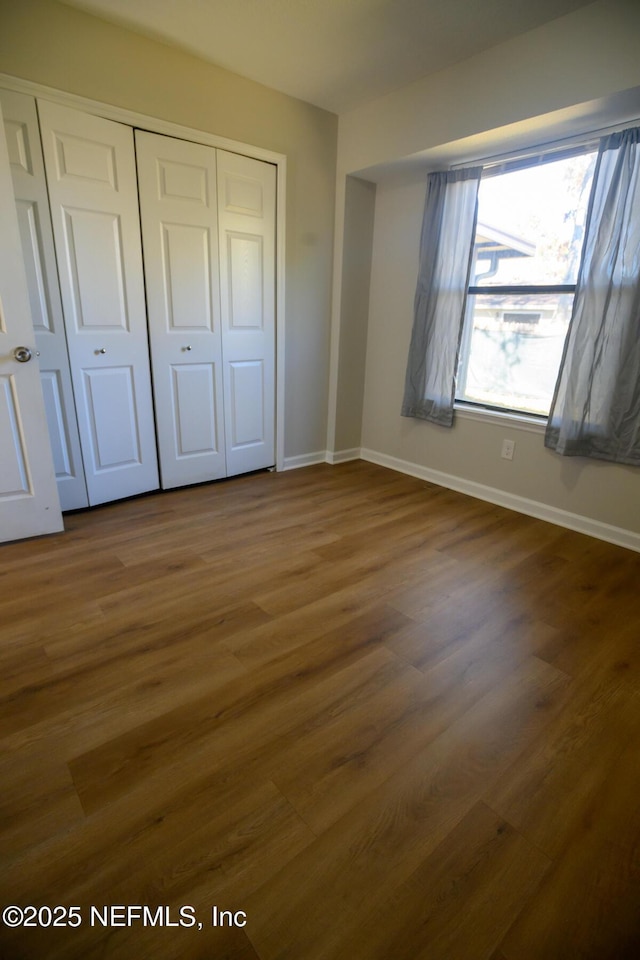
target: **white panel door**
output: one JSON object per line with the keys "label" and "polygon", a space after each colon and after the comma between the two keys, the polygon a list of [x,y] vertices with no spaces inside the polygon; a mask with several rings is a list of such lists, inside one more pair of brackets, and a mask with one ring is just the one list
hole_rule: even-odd
{"label": "white panel door", "polygon": [[0,94],[30,300],[31,312],[39,355],[39,367],[59,496],[62,510],[70,510],[86,507],[88,503],[73,394],[55,259],[51,222],[35,99],[27,95],[3,90]]}
{"label": "white panel door", "polygon": [[89,501],[93,505],[158,488],[157,458],[151,388],[133,133],[127,126],[43,101],[38,101],[44,154],[71,367]]}
{"label": "white panel door", "polygon": [[228,476],[275,465],[275,223],[276,171],[273,165],[234,154],[217,150],[220,254],[220,271],[225,429]]}
{"label": "white panel door", "polygon": [[30,309],[6,143],[4,135],[4,126],[0,121],[0,541],[6,541],[60,531],[63,527],[44,410]]}
{"label": "white panel door", "polygon": [[224,437],[221,338],[219,297],[216,174],[216,149],[181,140],[138,131],[135,133],[158,445],[162,486],[167,488],[220,478],[226,475]]}

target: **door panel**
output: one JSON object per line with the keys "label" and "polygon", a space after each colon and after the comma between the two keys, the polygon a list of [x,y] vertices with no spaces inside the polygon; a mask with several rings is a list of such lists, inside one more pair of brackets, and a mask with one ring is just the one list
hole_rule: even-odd
{"label": "door panel", "polygon": [[265,295],[263,277],[263,268],[264,258],[262,237],[227,233],[227,260],[229,275],[229,316],[228,321],[230,330],[264,330],[264,307]]}
{"label": "door panel", "polygon": [[163,223],[162,228],[162,265],[165,281],[165,301],[167,329],[179,333],[189,330],[214,331],[214,318],[211,300],[212,283],[211,270],[211,228]]}
{"label": "door panel", "polygon": [[[26,362],[18,362],[14,351],[19,347],[28,347],[35,355],[35,337],[31,320],[28,294],[7,149],[0,110],[0,280],[0,452],[0,540],[5,541],[60,531],[63,527],[48,436],[38,367],[35,356]],[[22,139],[22,155],[27,163],[27,147]]]}
{"label": "door panel", "polygon": [[[56,178],[59,182],[70,181],[79,181],[91,184],[107,185],[111,190],[117,190],[116,167],[116,156],[114,147],[110,144],[97,142],[93,137],[89,139],[68,133],[62,130],[54,130],[52,139]],[[91,186],[86,195],[91,197]]]}
{"label": "door panel", "polygon": [[153,373],[162,484],[166,488],[220,478],[226,476],[222,381],[222,347],[219,304],[216,176],[216,151],[212,148],[167,137],[136,131],[136,144]]}
{"label": "door panel", "polygon": [[19,402],[16,394],[15,379],[10,376],[2,376],[0,380],[0,446],[3,451],[8,451],[10,455],[3,459],[2,484],[3,492],[6,497],[22,497],[31,493],[25,443],[25,439],[20,427]]}
{"label": "door panel", "polygon": [[266,435],[266,422],[264,398],[264,363],[260,360],[253,361],[236,361],[228,364],[230,387],[229,391],[231,404],[230,417],[231,428],[230,447],[234,450],[250,446],[254,447],[259,444],[264,444]]}
{"label": "door panel", "polygon": [[97,504],[158,488],[158,472],[150,373],[133,136],[132,128],[43,101],[38,101],[44,153],[73,381],[77,401],[78,421],[90,504]]}
{"label": "door panel", "polygon": [[[191,145],[185,144],[183,148],[176,145],[183,142],[167,137],[154,139],[154,151],[157,147],[161,152],[174,151],[175,160],[157,158],[158,186],[158,200],[192,201],[202,208],[210,210],[215,199],[215,183],[211,183],[211,155],[206,156],[203,151],[211,148],[199,149],[197,145],[192,144],[199,152],[199,156],[191,149]],[[189,162],[188,156],[193,157],[194,163]],[[168,140],[173,146],[169,146]]]}
{"label": "door panel", "polygon": [[63,403],[60,371],[41,371],[41,382],[52,452],[57,480],[73,477],[73,472],[71,454],[71,446],[69,440],[69,425],[66,419],[66,411]]}
{"label": "door panel", "polygon": [[[91,442],[91,464],[96,474],[129,466],[135,466],[141,463],[142,454],[137,426],[137,413],[135,403],[134,370],[131,366],[83,370],[84,386],[84,400],[88,414]],[[114,430],[113,424],[120,424],[122,429]]]}
{"label": "door panel", "polygon": [[[216,369],[214,364],[182,364],[172,367],[172,379],[175,422],[177,426],[176,435],[176,455],[178,459],[206,454],[219,454],[218,428],[215,415],[216,384],[215,379]],[[198,417],[193,416],[194,409],[199,411]]]}
{"label": "door panel", "polygon": [[53,332],[51,319],[52,311],[43,270],[43,234],[37,202],[16,198],[16,205],[29,293],[33,326],[37,334]]}
{"label": "door panel", "polygon": [[33,325],[35,331],[42,385],[59,495],[62,509],[69,510],[87,506],[88,502],[75,409],[55,258],[51,220],[35,101],[33,97],[8,91],[0,91],[8,143],[11,169]]}
{"label": "door panel", "polygon": [[272,165],[223,151],[218,151],[218,194],[220,198],[219,216],[222,343],[224,363],[225,436],[228,476],[270,466],[275,463],[275,170]]}
{"label": "door panel", "polygon": [[129,333],[130,329],[125,294],[125,266],[122,245],[120,216],[94,211],[69,209],[65,207],[63,211],[65,267],[69,278],[70,310],[67,314],[67,327],[71,322],[76,333],[81,332],[120,330]]}

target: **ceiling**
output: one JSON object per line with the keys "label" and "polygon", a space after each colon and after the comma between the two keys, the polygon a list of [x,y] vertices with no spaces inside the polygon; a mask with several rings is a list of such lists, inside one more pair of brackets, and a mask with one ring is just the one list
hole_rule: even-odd
{"label": "ceiling", "polygon": [[238,74],[339,114],[462,60],[592,2],[588,0],[62,0],[68,4],[161,41],[169,43]]}

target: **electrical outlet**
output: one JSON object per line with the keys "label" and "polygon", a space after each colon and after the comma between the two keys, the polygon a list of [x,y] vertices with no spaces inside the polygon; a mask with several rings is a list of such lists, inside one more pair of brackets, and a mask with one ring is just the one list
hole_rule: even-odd
{"label": "electrical outlet", "polygon": [[503,440],[502,448],[501,457],[507,460],[512,460],[514,455],[515,443],[514,441],[506,439]]}

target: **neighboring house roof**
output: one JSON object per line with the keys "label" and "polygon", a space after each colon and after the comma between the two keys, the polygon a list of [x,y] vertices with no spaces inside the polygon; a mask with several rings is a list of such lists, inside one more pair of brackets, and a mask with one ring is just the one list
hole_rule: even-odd
{"label": "neighboring house roof", "polygon": [[498,253],[500,258],[534,256],[536,251],[536,245],[522,238],[479,221],[476,228],[476,242],[479,249],[484,253]]}

